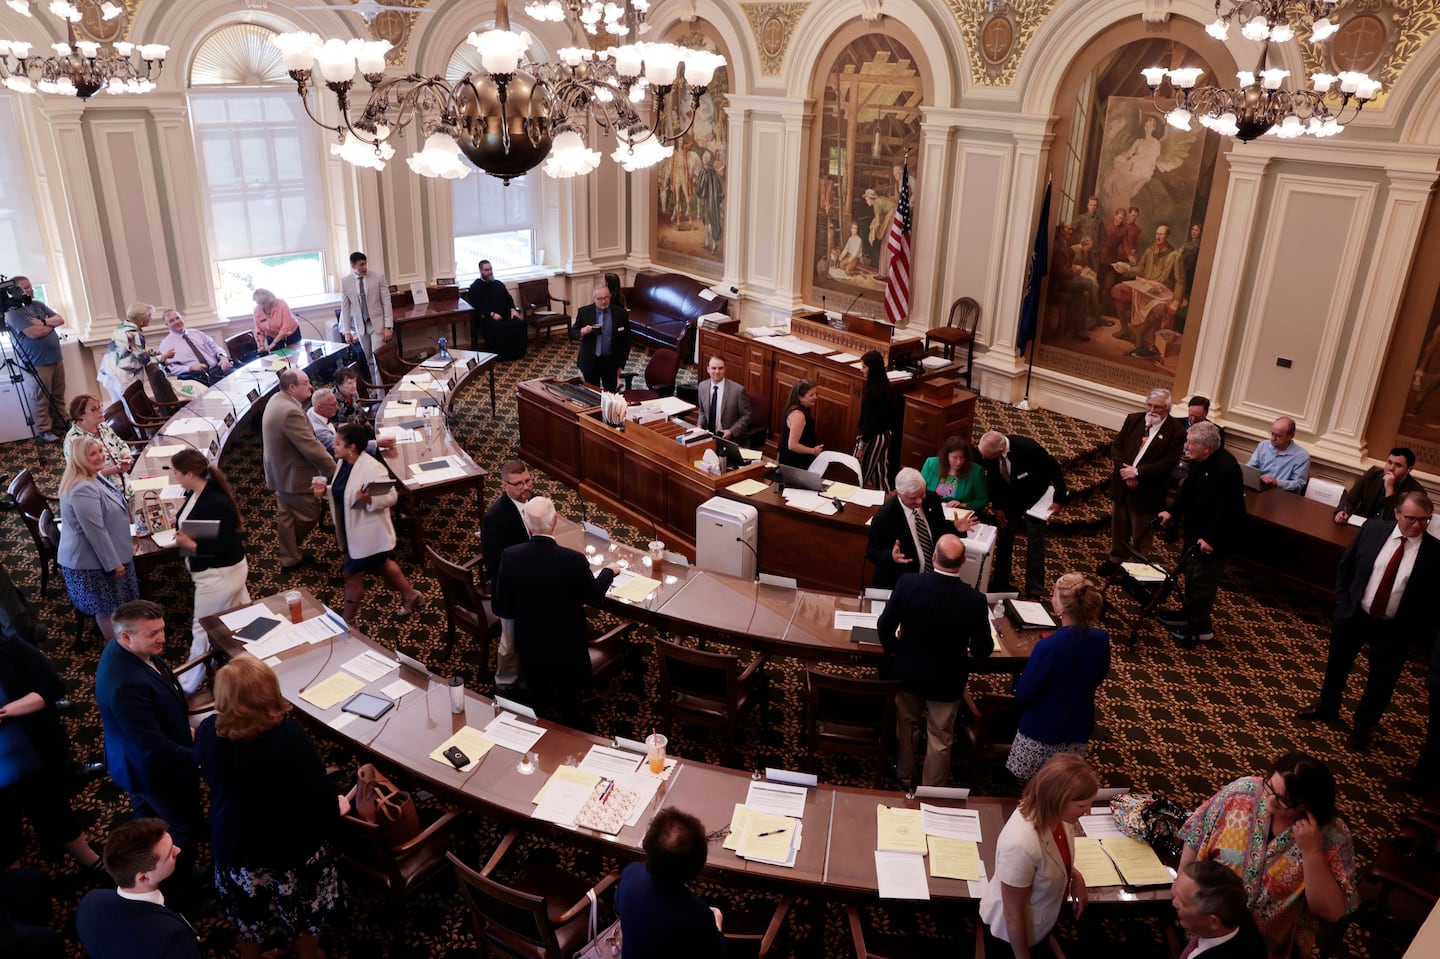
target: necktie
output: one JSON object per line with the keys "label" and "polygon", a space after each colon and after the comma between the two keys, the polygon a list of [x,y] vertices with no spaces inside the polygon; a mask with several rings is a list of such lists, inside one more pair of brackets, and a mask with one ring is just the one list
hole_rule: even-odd
{"label": "necktie", "polygon": [[1371,617],[1378,619],[1387,618],[1387,610],[1404,552],[1404,538],[1402,537],[1383,572],[1370,607]]}
{"label": "necktie", "polygon": [[1200,939],[1196,938],[1190,940],[1180,955],[1179,959],[1189,959],[1195,952],[1199,944]]}
{"label": "necktie", "polygon": [[1010,465],[1008,455],[1002,455],[999,461],[999,469],[1002,479],[1008,482],[1010,479]]}
{"label": "necktie", "polygon": [[596,357],[602,357],[608,355],[609,351],[609,310],[597,311],[597,318],[598,334],[596,340]]}
{"label": "necktie", "polygon": [[710,407],[710,428],[712,432],[718,432],[718,384],[712,384],[712,393]]}
{"label": "necktie", "polygon": [[919,572],[925,572],[929,567],[934,548],[933,539],[926,519],[919,509],[911,509],[920,556],[919,561]]}
{"label": "necktie", "polygon": [[358,296],[359,300],[361,317],[367,332],[369,329],[371,320],[368,307],[368,294],[366,288],[366,279],[363,277],[357,277]]}
{"label": "necktie", "polygon": [[204,363],[207,368],[214,365],[213,361],[207,352],[201,350],[190,338],[187,333],[181,333],[183,342],[184,342],[198,361]]}

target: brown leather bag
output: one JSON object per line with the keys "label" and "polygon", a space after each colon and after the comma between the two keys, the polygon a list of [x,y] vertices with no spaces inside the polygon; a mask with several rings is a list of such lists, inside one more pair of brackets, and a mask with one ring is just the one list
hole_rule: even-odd
{"label": "brown leather bag", "polygon": [[400,789],[373,765],[368,763],[360,766],[357,775],[358,779],[354,803],[355,812],[358,817],[377,826],[382,837],[392,847],[400,846],[420,833],[422,828],[414,801],[409,793]]}

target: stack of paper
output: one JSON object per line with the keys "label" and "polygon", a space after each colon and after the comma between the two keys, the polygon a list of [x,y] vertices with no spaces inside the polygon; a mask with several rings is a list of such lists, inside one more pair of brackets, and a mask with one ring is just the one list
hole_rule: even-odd
{"label": "stack of paper", "polygon": [[923,803],[918,810],[877,805],[877,847],[875,855],[878,890],[881,898],[910,899],[929,899],[924,863],[928,855],[930,876],[978,882],[982,876],[978,845],[982,838],[978,810],[950,808]]}
{"label": "stack of paper", "polygon": [[1135,886],[1168,885],[1173,882],[1174,874],[1170,869],[1163,865],[1150,845],[1141,840],[1126,837],[1097,840],[1100,847],[1113,863],[1126,885]]}
{"label": "stack of paper", "polygon": [[464,478],[464,471],[460,462],[453,456],[446,456],[434,460],[412,464],[410,470],[412,476],[409,482],[413,485],[422,485],[449,480]]}
{"label": "stack of paper", "polygon": [[740,858],[793,868],[802,839],[803,825],[799,818],[755,810],[738,803],[734,808],[729,834],[723,847],[735,851]]}
{"label": "stack of paper", "polygon": [[458,771],[465,772],[472,771],[481,758],[495,745],[483,735],[481,731],[467,725],[463,727],[431,751],[430,758],[452,768],[453,764],[442,754],[453,746],[459,748],[470,761]]}
{"label": "stack of paper", "polygon": [[626,569],[615,577],[607,594],[611,598],[619,599],[627,602],[638,603],[646,601],[662,585],[661,581],[642,576]]}
{"label": "stack of paper", "polygon": [[1163,582],[1167,576],[1164,570],[1151,564],[1136,562],[1126,562],[1121,564],[1122,568],[1129,577],[1140,583],[1150,583]]}
{"label": "stack of paper", "polygon": [[484,728],[485,736],[499,746],[521,753],[529,752],[543,736],[545,732],[544,728],[524,722],[510,713],[502,711]]}

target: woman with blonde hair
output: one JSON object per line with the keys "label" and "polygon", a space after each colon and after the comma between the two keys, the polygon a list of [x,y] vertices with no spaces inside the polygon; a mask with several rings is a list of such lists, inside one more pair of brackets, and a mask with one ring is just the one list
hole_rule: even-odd
{"label": "woman with blonde hair", "polygon": [[253,314],[253,333],[258,353],[263,354],[285,346],[292,346],[300,341],[302,334],[299,326],[286,302],[278,298],[268,289],[258,288],[253,291],[252,297],[256,305]]}
{"label": "woman with blonde hair", "polygon": [[259,659],[242,653],[217,672],[214,682],[216,714],[207,718],[196,731],[194,754],[210,791],[210,818],[216,887],[225,913],[238,931],[241,959],[260,959],[265,941],[276,933],[293,942],[300,959],[319,959],[319,934],[340,905],[338,876],[330,839],[349,804],[326,779],[324,764],[303,727],[286,715],[289,709],[274,671]]}
{"label": "woman with blonde hair", "polygon": [[1096,626],[1104,605],[1099,586],[1081,573],[1071,572],[1058,578],[1051,600],[1052,609],[1062,627],[1038,642],[1016,683],[1016,703],[1021,712],[1017,733],[1006,766],[1019,780],[1029,779],[1057,752],[1084,756],[1094,725],[1096,691],[1107,674],[1112,660],[1108,633]]}
{"label": "woman with blonde hair", "polygon": [[75,609],[95,617],[96,624],[107,641],[113,637],[112,612],[123,603],[140,598],[134,563],[130,511],[123,495],[100,475],[106,464],[106,452],[101,440],[88,435],[68,438],[65,449],[67,464],[59,485],[61,536],[56,558]]}
{"label": "woman with blonde hair", "polygon": [[1079,917],[1089,899],[1083,876],[1074,866],[1074,827],[1095,801],[1099,787],[1098,776],[1083,758],[1063,752],[1052,757],[1026,785],[1018,807],[1007,821],[997,842],[995,874],[987,885],[980,904],[980,916],[985,925],[985,955],[991,959],[1012,956],[1021,959],[1050,952],[1046,946],[1065,899],[1073,900],[1075,917]]}

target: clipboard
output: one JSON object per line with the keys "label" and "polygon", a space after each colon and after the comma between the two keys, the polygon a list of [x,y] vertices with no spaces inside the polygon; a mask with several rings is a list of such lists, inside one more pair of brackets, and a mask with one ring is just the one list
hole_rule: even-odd
{"label": "clipboard", "polygon": [[368,483],[363,487],[372,497],[387,494],[394,490],[395,484],[393,480],[376,480]]}
{"label": "clipboard", "polygon": [[206,540],[218,538],[220,529],[220,520],[198,519],[191,519],[187,518],[180,521],[180,530],[196,540]]}

